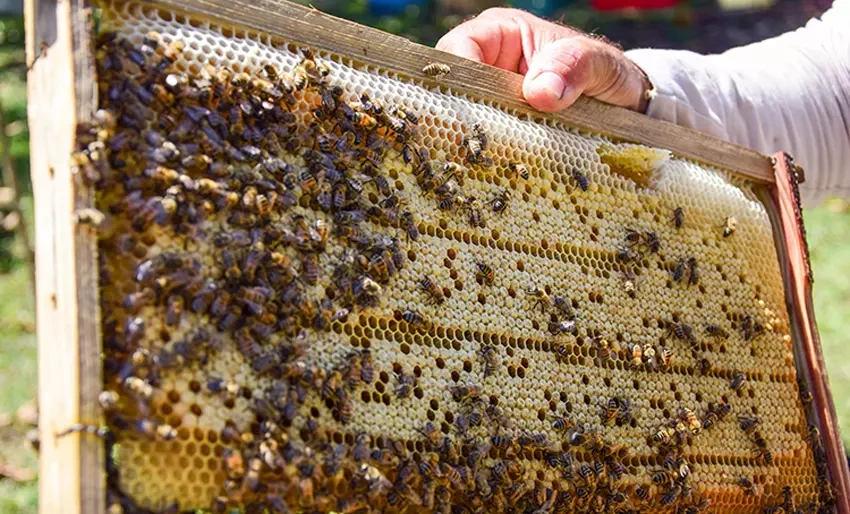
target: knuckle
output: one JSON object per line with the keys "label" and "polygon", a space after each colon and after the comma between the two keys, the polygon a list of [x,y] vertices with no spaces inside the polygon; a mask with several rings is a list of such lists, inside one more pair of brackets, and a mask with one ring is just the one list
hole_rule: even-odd
{"label": "knuckle", "polygon": [[594,54],[593,50],[583,43],[582,38],[569,38],[562,41],[557,53],[557,59],[567,68],[574,71],[586,66]]}

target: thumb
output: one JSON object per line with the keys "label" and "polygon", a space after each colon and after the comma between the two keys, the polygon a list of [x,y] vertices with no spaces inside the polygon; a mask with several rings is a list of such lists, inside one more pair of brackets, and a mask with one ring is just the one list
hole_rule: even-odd
{"label": "thumb", "polygon": [[[523,94],[527,102],[533,107],[542,111],[551,112],[567,108],[575,102],[581,94],[597,97],[601,100],[619,105],[628,106],[631,100],[628,92],[617,90],[632,84],[626,75],[634,69],[625,62],[627,58],[614,48],[603,43],[583,36],[576,36],[557,40],[547,45],[534,55],[523,83]],[[639,82],[634,96],[639,99],[641,92]],[[621,55],[622,63],[617,59],[617,55]]]}

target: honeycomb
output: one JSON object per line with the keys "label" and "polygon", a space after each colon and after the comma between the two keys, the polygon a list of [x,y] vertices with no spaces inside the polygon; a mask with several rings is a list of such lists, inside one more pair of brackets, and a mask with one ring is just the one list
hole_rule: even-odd
{"label": "honeycomb", "polygon": [[501,512],[664,511],[785,512],[822,509],[831,499],[817,430],[807,424],[804,387],[797,381],[782,284],[769,218],[746,181],[657,149],[623,143],[442,89],[438,77],[407,78],[240,27],[136,2],[103,1],[96,47],[100,104],[95,123],[78,128],[77,176],[95,185],[97,209],[105,216],[77,216],[98,226],[105,381],[101,401],[108,427],[110,512],[230,511],[259,512]]}

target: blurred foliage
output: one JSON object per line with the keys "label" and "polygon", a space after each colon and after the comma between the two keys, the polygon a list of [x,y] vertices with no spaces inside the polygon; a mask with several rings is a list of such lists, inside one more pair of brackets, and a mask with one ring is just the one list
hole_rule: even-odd
{"label": "blurred foliage", "polygon": [[[829,7],[831,0],[777,0],[767,9],[722,11],[715,0],[681,0],[678,7],[663,10],[601,12],[594,10],[588,0],[554,0],[545,2],[548,6],[545,11],[549,18],[589,32],[604,34],[625,48],[651,47],[687,49],[704,53],[717,52],[777,35],[800,26],[811,17],[821,13]],[[443,34],[467,18],[490,6],[512,4],[490,0],[407,0],[407,6],[395,14],[383,14],[391,0],[373,0],[372,4],[367,0],[298,0],[305,5],[309,5],[330,14],[399,35],[420,43],[433,46]],[[523,6],[531,5],[536,2],[514,0],[513,5]]]}
{"label": "blurred foliage", "polygon": [[24,46],[24,23],[22,17],[6,18],[0,17],[0,97],[3,103],[11,151],[18,174],[18,181],[26,193],[30,191],[29,168],[29,133],[27,128],[26,93],[25,75],[26,69]]}
{"label": "blurred foliage", "polygon": [[440,9],[436,2],[409,3],[399,14],[383,15],[370,8],[369,0],[354,0],[346,1],[328,0],[307,2],[302,0],[297,3],[312,6],[329,14],[365,25],[371,26],[390,33],[403,36],[413,41],[433,46],[442,35],[462,21],[462,17],[457,14],[453,14]]}

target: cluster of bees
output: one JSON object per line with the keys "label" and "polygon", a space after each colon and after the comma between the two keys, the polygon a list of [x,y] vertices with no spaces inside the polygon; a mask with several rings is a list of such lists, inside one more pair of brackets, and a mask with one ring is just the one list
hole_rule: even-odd
{"label": "cluster of bees", "polygon": [[[527,289],[526,293],[532,300],[535,308],[539,306],[543,314],[549,314],[546,324],[549,332],[553,335],[568,334],[572,334],[576,333],[576,313],[572,301],[564,295],[550,295],[545,288],[536,287]],[[560,355],[567,356],[561,352],[566,350],[563,346],[556,346],[555,351]]]}
{"label": "cluster of bees", "polygon": [[[281,512],[532,512],[536,514],[598,511],[632,514],[668,506],[689,514],[705,511],[710,503],[692,488],[684,447],[695,436],[723,419],[732,410],[728,403],[712,404],[701,417],[686,407],[652,436],[662,466],[643,482],[629,482],[628,448],[607,442],[602,431],[583,424],[567,411],[551,420],[551,428],[563,436],[556,442],[544,434],[515,429],[503,410],[488,400],[481,385],[461,382],[448,390],[455,407],[449,433],[429,421],[417,430],[424,451],[413,453],[402,441],[356,433],[353,445],[335,442],[314,419],[298,410],[311,397],[318,397],[342,426],[350,425],[355,395],[380,373],[368,348],[348,352],[330,367],[308,364],[312,333],[327,331],[353,314],[378,305],[386,287],[407,263],[404,246],[421,239],[415,212],[381,168],[386,156],[394,151],[411,170],[421,194],[447,215],[461,216],[472,227],[485,228],[489,217],[509,211],[511,194],[506,188],[481,199],[463,190],[468,167],[494,167],[483,126],[475,124],[461,143],[461,162],[437,161],[417,142],[419,117],[403,105],[386,105],[364,93],[352,101],[340,86],[331,85],[329,69],[305,50],[297,66],[286,75],[269,63],[256,75],[206,67],[191,75],[174,67],[184,48],[179,39],[166,46],[158,34],[150,32],[139,47],[111,32],[97,37],[100,105],[93,124],[78,127],[79,152],[74,155],[80,178],[97,186],[99,211],[78,213],[77,222],[100,226],[103,253],[134,263],[124,277],[114,262],[101,258],[101,281],[132,284],[132,290],[104,296],[105,392],[99,397],[108,428],[77,425],[68,429],[100,436],[111,446],[128,437],[171,442],[178,431],[152,412],[162,375],[187,366],[204,370],[230,339],[256,375],[270,384],[258,395],[215,373],[207,373],[201,391],[228,402],[247,397],[255,421],[247,431],[228,422],[221,431],[224,484],[210,511]],[[525,290],[534,311],[540,308],[551,336],[576,335],[579,303],[537,286]],[[628,230],[618,253],[628,293],[634,298],[645,254],[658,254],[662,244],[655,233]],[[673,351],[664,346],[634,344],[625,353],[633,370],[664,371],[671,367]],[[636,426],[630,398],[612,396],[599,407],[601,425]],[[121,489],[114,461],[108,460],[110,512],[144,512]],[[558,488],[535,486],[523,461],[539,457],[568,484]],[[394,397],[409,400],[418,386],[418,375],[399,366],[392,370]],[[439,307],[447,301],[444,289],[430,275],[417,278],[423,303]],[[760,460],[769,464],[772,458],[755,418],[739,418],[742,430],[751,436]],[[477,353],[484,379],[503,372],[496,347],[484,344]],[[700,280],[695,257],[675,263],[672,280],[694,286]],[[680,321],[670,321],[668,334],[691,344],[695,358],[698,344],[693,328]],[[493,287],[498,280],[490,264],[478,260],[470,271],[482,286]],[[400,316],[410,327],[428,332],[432,322],[411,306]],[[166,231],[186,239],[184,251],[153,251]],[[603,361],[621,353],[616,344],[597,336],[591,342]],[[764,327],[747,315],[738,324],[746,341],[758,336]],[[588,191],[591,182],[577,168],[568,172],[577,190]],[[532,179],[525,163],[504,163],[514,178]],[[452,70],[434,62],[421,71],[437,78]],[[730,337],[720,326],[705,326],[708,337]],[[569,356],[565,344],[551,346],[561,362]],[[790,495],[774,510],[797,511]],[[193,241],[202,241],[215,251],[211,261]],[[185,330],[187,313],[205,322]],[[737,222],[728,218],[722,235],[732,236]],[[745,376],[741,372],[732,377],[732,389],[740,388]],[[676,209],[672,223],[681,228],[685,212]],[[150,312],[163,312],[161,325],[151,323]],[[820,441],[816,434],[810,437],[815,454]]]}
{"label": "cluster of bees", "polygon": [[[288,513],[292,508],[353,512],[412,506],[448,513],[459,497],[474,511],[531,508],[564,512],[578,505],[625,500],[625,494],[604,483],[606,465],[617,478],[626,471],[600,437],[573,426],[573,441],[600,453],[601,465],[575,467],[584,484],[572,492],[535,491],[523,481],[524,469],[517,461],[501,460],[487,466],[482,459],[493,451],[513,455],[526,449],[554,446],[540,433],[513,438],[497,434],[486,444],[444,436],[429,423],[421,430],[429,452],[417,463],[398,442],[385,444],[361,433],[354,448],[331,444],[312,418],[303,421],[306,433],[316,435],[298,443],[287,436],[286,428],[298,423],[298,407],[309,394],[318,394],[343,426],[351,420],[351,394],[375,376],[370,350],[351,352],[337,365],[324,369],[305,364],[309,330],[324,331],[356,310],[377,305],[384,285],[406,264],[399,239],[368,231],[365,222],[399,228],[410,242],[420,238],[415,216],[379,169],[387,150],[394,149],[412,166],[423,194],[433,195],[439,209],[463,214],[472,226],[484,227],[484,208],[498,215],[507,211],[510,195],[505,189],[483,202],[462,193],[465,165],[493,165],[484,152],[489,141],[479,125],[462,144],[467,151],[463,164],[431,161],[427,150],[414,144],[418,117],[400,106],[385,106],[363,94],[357,102],[346,102],[341,88],[326,83],[328,72],[307,50],[292,74],[284,75],[268,64],[260,77],[207,67],[191,78],[172,67],[184,48],[179,40],[165,47],[157,33],[147,34],[140,48],[110,32],[98,37],[99,86],[103,103],[92,124],[78,127],[80,150],[74,157],[81,179],[96,185],[104,211],[77,216],[78,222],[101,226],[106,218],[121,219],[128,225],[100,235],[103,249],[138,260],[129,275],[134,290],[112,301],[103,322],[107,389],[100,397],[107,428],[79,424],[67,429],[103,436],[111,446],[127,436],[166,441],[175,440],[177,429],[153,417],[151,405],[163,373],[186,366],[206,366],[221,348],[227,333],[257,376],[272,378],[272,386],[250,403],[258,424],[254,432],[241,432],[231,423],[222,428],[224,491],[210,508],[219,513],[237,505]],[[502,427],[510,424],[497,407],[484,405],[479,385],[454,387],[451,396],[463,406],[454,421],[461,434],[488,419]],[[147,344],[149,322],[143,314],[152,307],[164,308],[164,328],[178,330],[187,311],[209,322],[156,349]],[[217,250],[214,263],[191,251],[149,253],[163,228],[191,239],[205,239]],[[246,392],[235,382],[209,373],[203,391],[230,401]],[[320,299],[311,295],[313,286],[327,282],[321,262],[331,242],[346,248],[331,267],[330,285]],[[120,489],[117,476],[110,479],[110,510],[141,511]],[[569,301],[558,295],[550,307],[571,318],[553,323],[553,331],[574,332],[574,319]],[[416,385],[416,375],[394,369],[396,397],[407,399]],[[425,302],[440,306],[445,300],[442,288],[426,275],[420,282]],[[498,372],[500,365],[492,348],[480,351],[486,375]],[[478,262],[474,274],[482,284],[493,285],[495,273],[489,264]],[[345,499],[332,495],[347,468],[351,474]],[[402,315],[410,325],[428,327],[428,321],[416,310]],[[115,269],[103,261],[100,279],[111,282]],[[510,166],[519,178],[530,178],[526,166],[516,162]],[[568,475],[574,470],[569,452],[558,460]],[[222,271],[219,277],[204,273],[209,264]],[[576,182],[586,191],[587,179],[576,173]],[[543,308],[551,301],[542,292],[537,299]]]}

